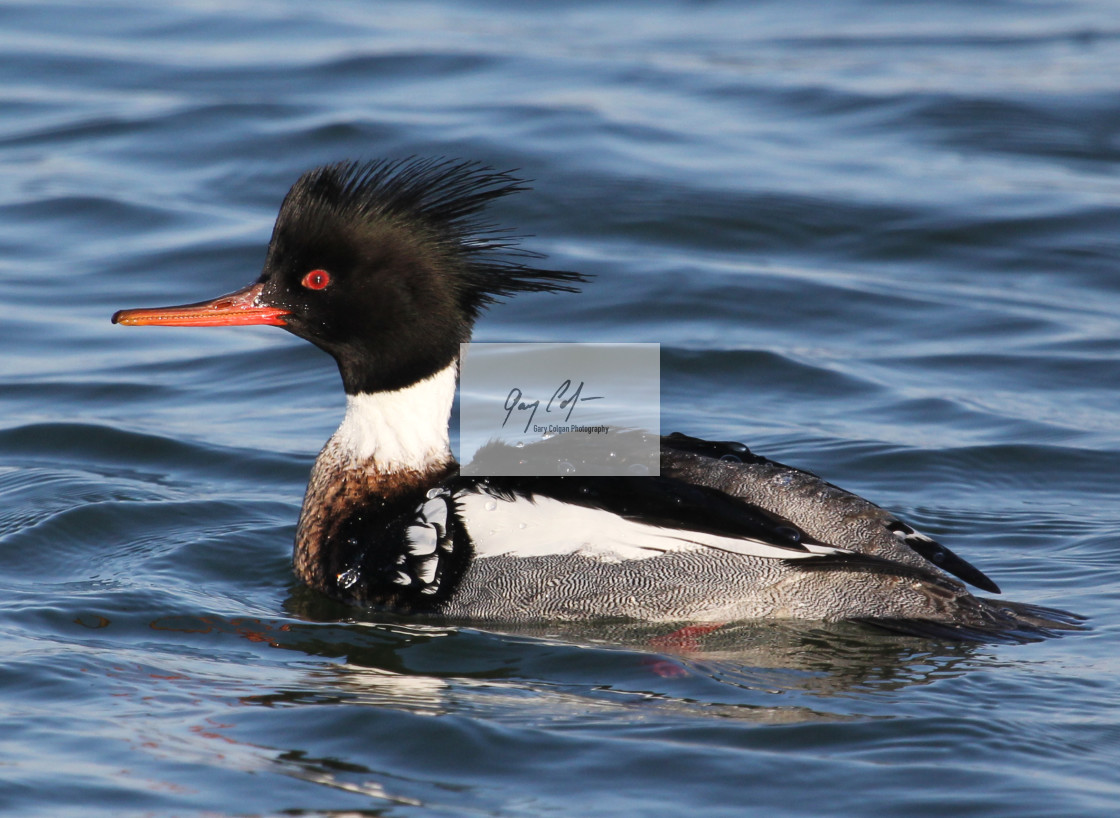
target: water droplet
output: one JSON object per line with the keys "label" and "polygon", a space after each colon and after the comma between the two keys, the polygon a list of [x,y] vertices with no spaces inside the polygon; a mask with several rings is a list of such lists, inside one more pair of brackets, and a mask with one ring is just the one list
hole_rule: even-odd
{"label": "water droplet", "polygon": [[429,499],[434,499],[440,496],[443,490],[439,488],[432,488],[427,492],[426,497]]}
{"label": "water droplet", "polygon": [[721,461],[731,463],[741,463],[742,459],[738,456],[733,454],[725,454],[719,458]]}
{"label": "water droplet", "polygon": [[494,500],[488,500],[484,506],[487,511],[492,511],[496,510],[497,506],[497,502]]}
{"label": "water droplet", "polygon": [[794,528],[789,526],[778,526],[775,531],[778,534],[784,538],[794,543],[799,543],[801,540],[801,532]]}
{"label": "water droplet", "polygon": [[544,432],[541,437],[542,440],[548,440],[556,436],[556,433],[552,432]]}
{"label": "water droplet", "polygon": [[343,572],[339,573],[336,578],[338,586],[343,589],[347,589],[351,587],[358,581],[359,573],[357,569],[352,567]]}
{"label": "water droplet", "polygon": [[574,475],[577,471],[576,467],[571,463],[567,461],[560,461],[558,465],[558,470],[561,475]]}
{"label": "water droplet", "polygon": [[522,441],[518,441],[515,445],[516,448],[523,448],[524,446],[524,442]]}
{"label": "water droplet", "polygon": [[627,474],[633,476],[644,476],[649,474],[649,469],[646,465],[637,463],[627,466]]}

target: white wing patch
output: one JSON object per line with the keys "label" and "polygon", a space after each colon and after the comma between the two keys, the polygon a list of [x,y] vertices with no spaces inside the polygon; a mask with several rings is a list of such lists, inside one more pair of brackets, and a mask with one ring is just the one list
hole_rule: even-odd
{"label": "white wing patch", "polygon": [[546,497],[504,499],[484,493],[467,492],[455,497],[474,544],[476,558],[502,556],[533,557],[553,555],[576,554],[607,562],[647,559],[667,553],[714,549],[737,554],[773,559],[802,559],[849,552],[844,549],[821,545],[804,544],[805,551],[783,547],[748,537],[732,537],[691,530],[667,528],[627,519],[607,510],[586,507]]}

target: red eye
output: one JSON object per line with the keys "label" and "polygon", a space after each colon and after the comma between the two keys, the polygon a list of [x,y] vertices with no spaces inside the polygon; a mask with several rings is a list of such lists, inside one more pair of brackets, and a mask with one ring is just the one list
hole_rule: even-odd
{"label": "red eye", "polygon": [[327,287],[331,280],[328,271],[321,269],[316,269],[306,274],[303,278],[301,282],[304,287],[314,290],[321,290]]}

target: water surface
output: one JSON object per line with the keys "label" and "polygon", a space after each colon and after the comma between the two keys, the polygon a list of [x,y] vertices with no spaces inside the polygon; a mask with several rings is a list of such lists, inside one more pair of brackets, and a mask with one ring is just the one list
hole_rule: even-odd
{"label": "water surface", "polygon": [[[596,4],[277,2],[60,3],[0,2],[0,708],[0,809],[14,815],[163,815],[1115,815],[1120,754],[1120,504],[1120,240],[1120,30],[1112,3],[683,2]],[[496,210],[556,266],[596,275],[584,296],[526,297],[490,313],[475,337],[485,341],[591,340],[662,343],[662,428],[747,442],[760,453],[813,470],[896,511],[990,573],[1011,598],[1090,614],[1092,632],[1030,645],[967,645],[893,637],[852,625],[754,623],[684,640],[644,627],[510,630],[394,619],[333,605],[293,582],[289,549],[308,468],[344,403],[331,361],[277,329],[126,330],[107,321],[118,307],[193,301],[238,288],[257,276],[278,201],[301,171],[327,160],[452,155],[519,170],[536,188]]]}

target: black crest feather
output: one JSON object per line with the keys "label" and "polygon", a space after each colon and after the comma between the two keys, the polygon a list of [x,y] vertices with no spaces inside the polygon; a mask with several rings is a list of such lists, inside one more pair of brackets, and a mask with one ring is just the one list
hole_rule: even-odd
{"label": "black crest feather", "polygon": [[496,226],[481,215],[485,207],[494,200],[528,189],[526,181],[514,176],[512,171],[496,171],[477,162],[443,158],[412,158],[400,160],[344,161],[309,170],[295,183],[285,203],[300,202],[299,218],[318,217],[355,222],[372,220],[398,221],[422,233],[443,250],[462,261],[460,286],[468,308],[473,314],[497,300],[523,292],[579,292],[578,284],[589,279],[582,273],[532,268],[526,262],[544,257],[519,246],[521,237]]}

